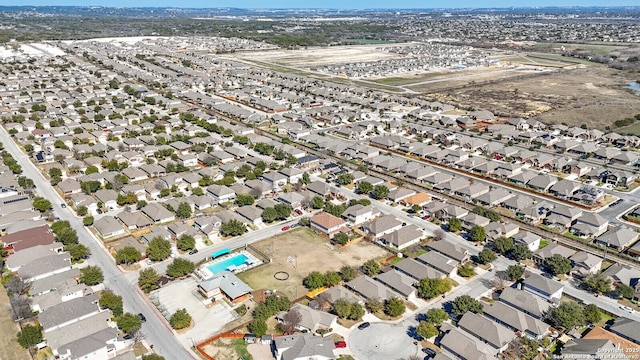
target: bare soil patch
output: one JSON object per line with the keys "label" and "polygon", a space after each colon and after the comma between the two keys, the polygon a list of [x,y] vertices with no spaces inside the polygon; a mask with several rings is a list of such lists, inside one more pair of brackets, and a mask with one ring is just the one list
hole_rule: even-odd
{"label": "bare soil patch", "polygon": [[486,109],[505,116],[524,117],[536,117],[545,122],[552,123],[565,123],[578,126],[585,124],[590,128],[603,128],[610,125],[615,121],[640,113],[640,99],[623,88],[633,79],[635,75],[601,66],[590,66],[581,68],[565,69],[542,73],[520,79],[511,79],[490,84],[468,85],[459,88],[429,94],[429,97],[448,103],[457,104],[461,107],[471,107],[477,109]]}
{"label": "bare soil patch", "polygon": [[16,340],[17,334],[20,330],[17,324],[11,318],[9,306],[9,299],[3,286],[0,290],[0,304],[4,304],[0,309],[0,359],[7,360],[29,360],[30,358],[28,352],[19,345]]}
{"label": "bare soil patch", "polygon": [[[302,286],[302,279],[312,271],[326,272],[331,270],[336,271],[345,265],[357,267],[362,265],[366,260],[388,256],[389,252],[377,246],[365,241],[359,241],[342,248],[335,247],[332,251],[327,245],[328,239],[317,234],[308,228],[299,228],[263,241],[253,246],[272,258],[272,262],[247,271],[238,275],[241,279],[249,284],[253,289],[263,289],[276,290],[284,293],[291,298],[297,298],[307,293],[307,289]],[[289,280],[283,281],[275,279],[273,275],[279,271],[285,271],[289,273]],[[288,257],[295,259],[297,263],[296,269],[287,261]]]}

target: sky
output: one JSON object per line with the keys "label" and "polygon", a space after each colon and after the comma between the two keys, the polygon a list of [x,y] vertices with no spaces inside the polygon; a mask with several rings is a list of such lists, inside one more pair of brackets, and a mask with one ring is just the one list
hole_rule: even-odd
{"label": "sky", "polygon": [[474,8],[491,7],[495,8],[514,7],[574,6],[640,6],[639,0],[584,0],[580,1],[570,0],[453,0],[446,1],[418,0],[329,0],[322,1],[286,0],[219,0],[215,1],[199,0],[182,1],[172,0],[148,0],[138,1],[116,0],[0,0],[0,5],[11,6],[21,5],[44,6],[96,6],[119,7],[177,7],[200,8],[232,7],[239,8],[312,8],[353,9],[392,8],[396,9],[409,8]]}

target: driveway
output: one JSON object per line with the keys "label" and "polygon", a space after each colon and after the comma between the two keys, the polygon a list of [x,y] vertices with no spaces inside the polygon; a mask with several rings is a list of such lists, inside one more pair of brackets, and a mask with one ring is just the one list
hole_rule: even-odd
{"label": "driveway", "polygon": [[413,339],[408,336],[406,325],[400,324],[372,323],[370,327],[362,330],[354,329],[351,333],[347,341],[349,348],[356,359],[365,360],[395,360],[406,359],[419,353],[418,346],[413,344]]}

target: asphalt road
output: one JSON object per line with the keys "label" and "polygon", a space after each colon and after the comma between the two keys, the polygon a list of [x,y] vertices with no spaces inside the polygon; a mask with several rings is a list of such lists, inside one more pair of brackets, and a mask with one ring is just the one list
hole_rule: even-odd
{"label": "asphalt road", "polygon": [[135,273],[135,280],[125,278],[113,259],[99,241],[83,226],[81,218],[76,217],[71,209],[60,207],[65,202],[42,175],[37,168],[22,151],[18,148],[4,128],[0,128],[0,139],[7,151],[13,155],[23,168],[23,175],[32,179],[36,186],[36,192],[41,196],[46,198],[52,202],[54,212],[63,220],[67,220],[76,231],[80,242],[89,248],[92,254],[89,263],[98,265],[103,269],[105,287],[112,290],[123,298],[125,310],[134,313],[146,313],[147,322],[142,325],[142,330],[148,343],[154,345],[154,350],[167,359],[189,359],[196,358],[194,354],[182,346],[175,337],[173,331],[157,316],[150,316],[154,313],[137,288],[137,273]]}

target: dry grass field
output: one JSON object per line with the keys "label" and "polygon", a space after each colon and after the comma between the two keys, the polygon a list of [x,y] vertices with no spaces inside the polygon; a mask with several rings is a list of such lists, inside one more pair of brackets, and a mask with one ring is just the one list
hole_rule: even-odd
{"label": "dry grass field", "polygon": [[9,312],[9,299],[3,286],[0,290],[0,304],[3,304],[0,310],[0,359],[5,360],[26,360],[30,359],[28,351],[24,349],[17,343],[16,338],[18,331],[20,330],[17,324],[13,321]]}
{"label": "dry grass field", "polygon": [[[366,241],[359,241],[340,249],[336,246],[333,251],[327,247],[327,239],[316,234],[308,228],[299,228],[253,245],[260,251],[272,257],[272,263],[263,265],[257,268],[249,270],[238,275],[241,279],[249,284],[253,289],[268,289],[283,292],[290,298],[297,298],[308,292],[302,285],[302,279],[312,271],[325,272],[331,270],[337,271],[344,265],[359,266],[369,259],[386,257],[389,253],[385,250]],[[274,278],[274,274],[278,271],[286,271],[289,275],[289,279],[285,281],[280,281]],[[289,256],[297,258],[297,269],[286,261]]]}

